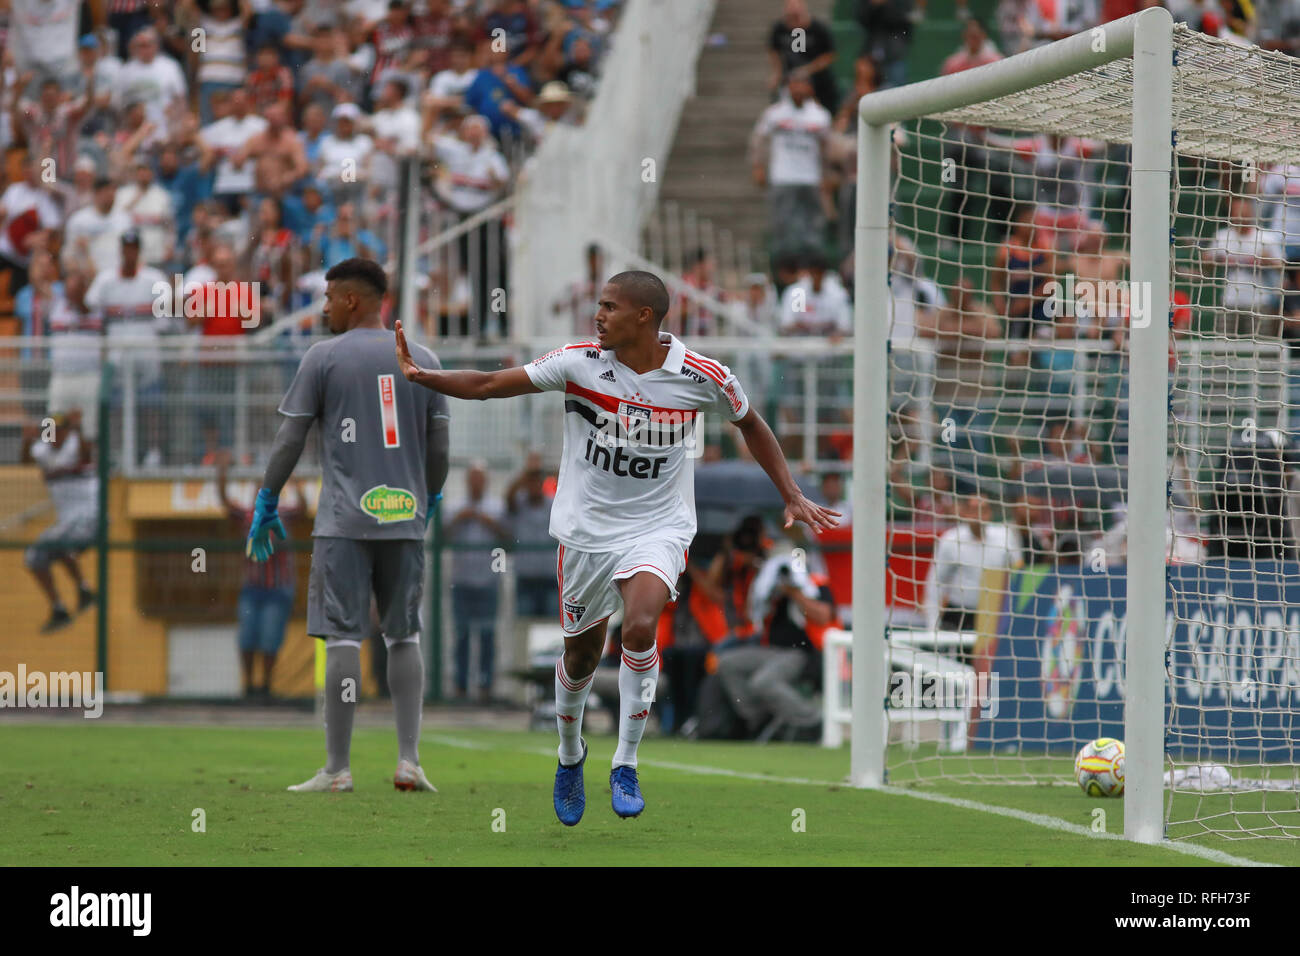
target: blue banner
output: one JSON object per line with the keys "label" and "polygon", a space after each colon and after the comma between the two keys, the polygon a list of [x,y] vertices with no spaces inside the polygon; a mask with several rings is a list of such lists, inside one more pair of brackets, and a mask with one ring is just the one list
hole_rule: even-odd
{"label": "blue banner", "polygon": [[[1300,758],[1300,564],[1293,562],[1235,562],[1169,566],[1165,634],[1156,636],[1166,647],[1166,749],[1173,757],[1194,762],[1298,762]],[[972,744],[980,748],[1067,751],[1102,735],[1123,738],[1124,657],[1127,637],[1125,569],[1112,568],[1098,572],[1082,569],[1050,573],[1030,568],[1011,575],[991,659],[998,699],[995,714],[972,727]]]}

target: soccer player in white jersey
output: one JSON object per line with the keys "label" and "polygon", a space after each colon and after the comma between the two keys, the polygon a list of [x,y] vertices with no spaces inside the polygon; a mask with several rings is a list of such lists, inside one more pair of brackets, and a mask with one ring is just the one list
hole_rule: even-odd
{"label": "soccer player in white jersey", "polygon": [[596,340],[557,348],[526,366],[494,371],[425,369],[414,363],[399,323],[396,336],[399,365],[407,379],[449,396],[464,399],[503,398],[544,391],[565,393],[564,450],[549,531],[559,542],[557,567],[566,650],[556,669],[556,707],[560,744],[554,792],[555,812],[564,825],[577,825],[585,808],[583,769],[588,749],[580,734],[583,709],[605,641],[606,622],[621,600],[623,607],[619,734],[610,777],[613,810],[621,817],[636,817],[645,808],[636,773],[638,747],[654,696],[660,667],[655,641],[657,621],[667,602],[676,598],[676,583],[686,564],[686,551],[696,532],[691,448],[701,413],[720,413],[739,428],[755,460],[764,468],[786,501],[785,527],[801,520],[816,529],[835,527],[837,514],[808,500],[796,485],[776,439],[727,368],[688,349],[660,327],[671,301],[662,280],[649,272],[635,271],[616,274],[601,288],[595,320]]}

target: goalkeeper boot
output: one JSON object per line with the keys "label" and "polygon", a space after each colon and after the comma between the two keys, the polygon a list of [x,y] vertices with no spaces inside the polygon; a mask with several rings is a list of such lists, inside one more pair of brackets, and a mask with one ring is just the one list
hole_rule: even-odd
{"label": "goalkeeper boot", "polygon": [[296,792],[353,792],[353,782],[350,770],[346,768],[335,773],[330,773],[325,769],[321,767],[312,778],[303,783],[289,786],[287,791]]}
{"label": "goalkeeper boot", "polygon": [[645,803],[639,787],[636,769],[629,766],[618,766],[611,771],[610,780],[612,807],[615,813],[622,818],[630,818],[638,816],[644,809]]}
{"label": "goalkeeper boot", "polygon": [[582,740],[582,758],[575,764],[566,766],[562,763],[557,764],[553,795],[554,808],[558,819],[566,826],[574,826],[581,821],[585,808],[584,766],[587,755],[587,744]]}
{"label": "goalkeeper boot", "polygon": [[400,791],[418,791],[437,792],[436,788],[426,777],[422,767],[407,760],[402,760],[398,763],[394,778],[394,788]]}

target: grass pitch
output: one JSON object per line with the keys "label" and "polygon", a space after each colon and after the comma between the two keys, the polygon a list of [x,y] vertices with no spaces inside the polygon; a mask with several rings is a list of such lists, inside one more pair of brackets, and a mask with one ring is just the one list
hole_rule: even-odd
{"label": "grass pitch", "polygon": [[[589,738],[586,817],[575,829],[558,824],[550,804],[555,761],[553,735],[480,730],[425,731],[421,761],[440,794],[407,794],[392,789],[395,748],[391,731],[361,728],[355,735],[352,768],[357,791],[350,794],[290,794],[284,787],[307,779],[324,758],[319,729],[136,726],[63,721],[47,724],[0,724],[0,860],[18,865],[618,865],[1207,865],[1214,861],[1036,825],[1019,819],[897,794],[854,790],[842,784],[849,753],[807,746],[710,743],[649,739],[643,744],[640,774],[648,809],[639,820],[621,821],[610,810],[607,780],[613,738]],[[1110,833],[1123,833],[1122,802],[1094,800],[1069,787],[943,784],[918,786],[918,791],[1045,815],[1087,828],[1100,804]],[[1261,862],[1294,863],[1293,840],[1228,841],[1206,837],[1197,844]]]}

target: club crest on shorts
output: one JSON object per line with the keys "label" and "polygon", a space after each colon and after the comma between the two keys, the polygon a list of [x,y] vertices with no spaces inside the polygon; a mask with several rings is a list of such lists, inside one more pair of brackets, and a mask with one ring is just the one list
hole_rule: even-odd
{"label": "club crest on shorts", "polygon": [[624,434],[629,440],[636,441],[641,438],[646,426],[651,421],[651,409],[627,402],[619,402],[618,417]]}
{"label": "club crest on shorts", "polygon": [[569,626],[575,626],[581,620],[585,613],[586,609],[586,605],[579,604],[565,600],[563,603],[563,607],[566,624]]}

